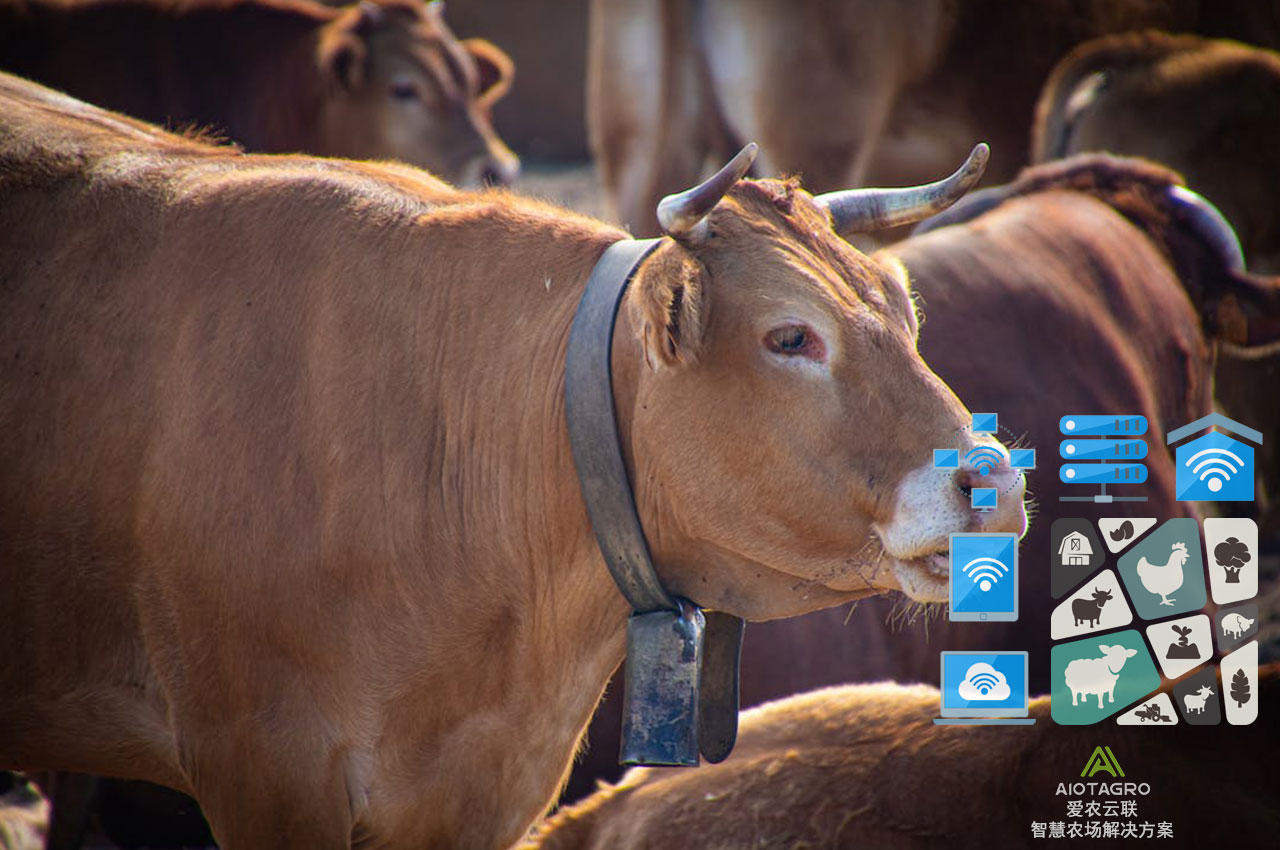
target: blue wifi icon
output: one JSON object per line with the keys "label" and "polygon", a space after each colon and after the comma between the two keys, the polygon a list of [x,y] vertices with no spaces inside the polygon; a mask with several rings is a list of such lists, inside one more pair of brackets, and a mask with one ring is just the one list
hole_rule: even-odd
{"label": "blue wifi icon", "polygon": [[1002,452],[992,446],[981,445],[971,449],[963,456],[966,462],[978,469],[981,475],[987,475],[1005,459]]}

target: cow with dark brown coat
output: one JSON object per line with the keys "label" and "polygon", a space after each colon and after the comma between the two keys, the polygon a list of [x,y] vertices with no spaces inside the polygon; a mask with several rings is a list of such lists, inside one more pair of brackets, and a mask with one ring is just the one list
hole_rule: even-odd
{"label": "cow with dark brown coat", "polygon": [[[517,840],[553,800],[600,693],[623,656],[628,607],[605,569],[574,474],[562,392],[568,332],[591,269],[624,231],[498,191],[461,193],[416,169],[383,164],[248,155],[174,136],[4,74],[0,78],[0,569],[0,767],[78,771],[160,782],[195,796],[222,848],[503,847]],[[741,181],[750,149],[706,183],[662,204],[670,236],[638,268],[616,321],[612,352],[613,401],[639,515],[663,586],[697,604],[756,620],[788,616],[897,588],[924,602],[943,598],[948,533],[1025,530],[1021,476],[1004,464],[991,473],[1006,492],[1001,511],[981,515],[962,495],[979,471],[933,469],[930,447],[965,431],[970,414],[916,352],[917,313],[899,265],[861,254],[836,233],[922,215],[952,201],[980,175],[983,150],[940,186],[812,197],[793,183]]]}
{"label": "cow with dark brown coat", "polygon": [[[1041,162],[1091,151],[1103,151],[1155,160],[1179,172],[1191,187],[1219,207],[1238,233],[1245,258],[1252,271],[1280,274],[1280,207],[1275,190],[1280,184],[1280,157],[1276,156],[1276,139],[1280,137],[1280,54],[1235,42],[1149,32],[1098,39],[1079,46],[1060,62],[1044,86],[1037,109],[1032,156]],[[1267,434],[1280,433],[1280,394],[1272,389],[1280,384],[1280,352],[1242,351],[1224,341],[1215,370],[1215,396],[1228,414]],[[1261,532],[1268,548],[1280,550],[1280,442],[1268,440],[1258,449],[1258,506],[1263,509]]]}
{"label": "cow with dark brown coat", "polygon": [[[1052,523],[1057,517],[1195,516],[1192,504],[1176,501],[1174,460],[1159,442],[1164,432],[1210,413],[1214,341],[1227,340],[1246,348],[1274,343],[1280,336],[1280,280],[1248,274],[1238,267],[1230,229],[1203,200],[1182,190],[1177,175],[1149,163],[1094,155],[1029,169],[1012,185],[975,193],[921,228],[921,234],[879,253],[902,260],[929,318],[920,331],[920,351],[975,409],[994,411],[1023,445],[1037,448],[1039,468],[1027,477],[1037,516],[1020,548],[1023,569],[1018,623],[948,623],[943,615],[905,627],[901,600],[869,599],[850,611],[833,609],[793,620],[753,625],[745,635],[742,695],[744,706],[825,685],[882,679],[937,682],[940,649],[1020,649],[1047,658],[1051,598],[1046,569]],[[1071,412],[1142,414],[1149,420],[1149,481],[1131,494],[1147,496],[1147,502],[1059,503],[1058,496],[1075,493],[1055,474],[1060,417]],[[587,792],[596,777],[616,777],[616,695],[611,691],[589,736],[591,748],[573,790]],[[1048,689],[1047,670],[1032,664],[1032,688]]]}
{"label": "cow with dark brown coat", "polygon": [[518,173],[518,160],[492,129],[489,110],[510,88],[514,67],[504,52],[483,39],[456,40],[442,18],[442,4],[402,0],[366,0],[342,10],[303,0],[0,0],[0,68],[64,91],[73,96],[160,125],[209,129],[257,152],[297,152],[364,159],[398,159],[460,184],[509,183]]}

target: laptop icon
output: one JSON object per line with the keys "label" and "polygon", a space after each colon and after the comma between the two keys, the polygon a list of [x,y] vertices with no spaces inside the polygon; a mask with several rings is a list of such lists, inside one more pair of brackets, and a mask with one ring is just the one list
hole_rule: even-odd
{"label": "laptop icon", "polygon": [[1028,674],[1029,654],[1025,651],[963,652],[945,651],[941,653],[941,717],[933,719],[936,724],[1003,725],[1031,725],[1036,719],[1028,717]]}

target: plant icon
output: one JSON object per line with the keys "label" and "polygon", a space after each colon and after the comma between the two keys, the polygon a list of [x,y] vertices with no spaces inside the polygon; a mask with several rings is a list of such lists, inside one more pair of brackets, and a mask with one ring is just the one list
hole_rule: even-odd
{"label": "plant icon", "polygon": [[1226,583],[1240,583],[1240,570],[1252,559],[1247,545],[1235,537],[1229,537],[1224,541],[1218,544],[1214,550],[1214,556],[1218,565],[1224,568],[1226,575]]}
{"label": "plant icon", "polygon": [[1176,625],[1170,626],[1178,635],[1177,642],[1169,646],[1166,657],[1172,659],[1199,659],[1198,647],[1188,639],[1192,632],[1192,628]]}
{"label": "plant icon", "polygon": [[1236,671],[1232,679],[1230,694],[1240,708],[1251,699],[1250,686],[1249,679],[1244,670],[1242,669]]}

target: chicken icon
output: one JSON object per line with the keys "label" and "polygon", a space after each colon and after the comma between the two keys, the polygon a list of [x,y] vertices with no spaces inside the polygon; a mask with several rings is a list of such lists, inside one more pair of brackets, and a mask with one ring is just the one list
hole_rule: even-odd
{"label": "chicken icon", "polygon": [[1173,605],[1176,601],[1168,595],[1180,588],[1184,581],[1184,565],[1189,557],[1187,546],[1184,542],[1174,542],[1165,564],[1152,564],[1144,555],[1137,564],[1137,573],[1144,589],[1161,597],[1160,605]]}

